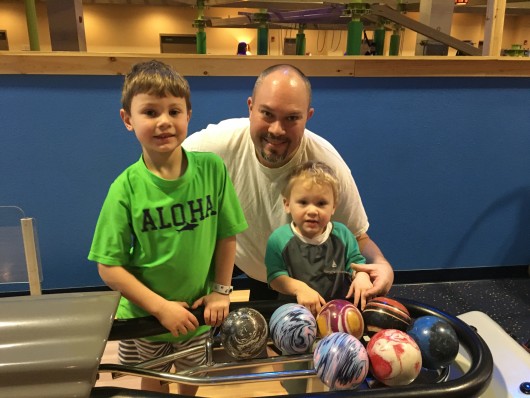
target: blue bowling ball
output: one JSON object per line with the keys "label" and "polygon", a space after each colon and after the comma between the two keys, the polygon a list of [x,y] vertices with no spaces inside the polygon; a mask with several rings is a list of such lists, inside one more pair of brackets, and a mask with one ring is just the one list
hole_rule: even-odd
{"label": "blue bowling ball", "polygon": [[335,332],[323,337],[317,344],[313,356],[315,369],[322,382],[332,390],[340,390],[353,389],[360,385],[365,379],[368,373],[369,367],[369,360],[367,352],[362,343],[355,337],[347,333],[341,332]]}
{"label": "blue bowling ball", "polygon": [[308,309],[300,304],[288,303],[277,308],[273,313],[269,322],[270,335],[276,347],[281,350],[283,355],[303,354],[310,351],[316,338],[317,330],[317,326],[316,319]]}
{"label": "blue bowling ball", "polygon": [[423,316],[417,318],[411,325],[407,332],[415,341],[419,347],[422,355],[422,366],[428,369],[437,369],[448,366],[457,356],[459,349],[459,339],[453,327],[446,321],[436,316]]}

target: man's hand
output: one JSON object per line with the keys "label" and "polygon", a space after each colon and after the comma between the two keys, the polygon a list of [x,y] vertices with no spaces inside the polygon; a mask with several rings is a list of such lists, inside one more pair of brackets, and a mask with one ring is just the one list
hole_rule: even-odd
{"label": "man's hand", "polygon": [[394,278],[394,273],[392,267],[385,258],[383,254],[374,241],[365,232],[356,238],[357,239],[361,253],[365,257],[367,264],[352,264],[352,269],[356,271],[366,272],[368,273],[373,284],[373,288],[366,291],[366,294],[373,297],[386,295],[389,291],[392,285]]}
{"label": "man's hand", "polygon": [[368,273],[373,284],[372,288],[365,291],[365,295],[373,297],[386,295],[390,291],[394,278],[394,273],[391,265],[387,262],[380,262],[382,263],[366,264],[351,264],[351,268],[355,271]]}

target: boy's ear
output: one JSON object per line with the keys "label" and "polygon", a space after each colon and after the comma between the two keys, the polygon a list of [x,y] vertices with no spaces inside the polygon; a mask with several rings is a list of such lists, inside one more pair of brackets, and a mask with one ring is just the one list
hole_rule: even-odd
{"label": "boy's ear", "polygon": [[129,131],[133,131],[133,128],[130,122],[130,116],[123,108],[121,109],[120,110],[120,116],[125,126]]}
{"label": "boy's ear", "polygon": [[189,110],[187,114],[187,121],[189,122],[191,118],[192,114],[192,110]]}

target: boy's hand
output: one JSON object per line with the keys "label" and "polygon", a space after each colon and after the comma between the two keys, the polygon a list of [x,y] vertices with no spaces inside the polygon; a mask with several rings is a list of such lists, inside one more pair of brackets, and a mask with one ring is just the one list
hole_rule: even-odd
{"label": "boy's hand", "polygon": [[211,292],[211,293],[207,295],[200,298],[193,303],[192,308],[193,310],[202,305],[206,306],[205,307],[204,314],[204,319],[206,324],[210,326],[220,326],[228,314],[229,313],[230,297],[231,296],[215,292]]}
{"label": "boy's hand", "polygon": [[304,306],[310,310],[315,317],[318,314],[321,308],[326,302],[322,296],[316,291],[304,283],[295,293],[296,298],[298,303]]}
{"label": "boy's hand", "polygon": [[367,301],[373,297],[369,293],[373,285],[370,280],[370,276],[365,272],[357,272],[351,284],[348,292],[345,298],[350,298],[354,294],[354,300],[353,304],[357,307],[360,303],[361,312],[365,308]]}
{"label": "boy's hand", "polygon": [[182,302],[166,301],[164,304],[155,315],[161,324],[175,336],[183,335],[196,329],[199,325],[197,318],[188,310],[189,306],[186,302]]}

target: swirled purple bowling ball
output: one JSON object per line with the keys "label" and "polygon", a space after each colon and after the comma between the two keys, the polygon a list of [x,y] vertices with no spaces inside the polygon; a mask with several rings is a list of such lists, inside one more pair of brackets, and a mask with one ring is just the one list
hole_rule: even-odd
{"label": "swirled purple bowling ball", "polygon": [[447,322],[436,316],[423,316],[417,318],[412,324],[407,332],[415,341],[418,345],[421,352],[423,367],[430,369],[437,369],[449,365],[457,356],[459,349],[459,339],[453,327]]}
{"label": "swirled purple bowling ball", "polygon": [[316,318],[319,333],[322,337],[330,334],[334,332],[344,332],[350,334],[359,339],[361,338],[364,332],[364,321],[361,312],[349,301],[340,299],[336,299],[328,302],[322,307]]}
{"label": "swirled purple bowling ball", "polygon": [[396,300],[386,297],[376,297],[368,301],[362,313],[365,325],[366,333],[371,336],[383,329],[397,329],[405,332],[411,323],[411,318],[409,312],[405,306]]}
{"label": "swirled purple bowling ball", "polygon": [[422,359],[420,349],[413,339],[406,333],[400,330],[392,329],[383,329],[371,337],[366,349],[369,357],[371,373],[375,379],[388,386],[398,386],[407,385],[414,381],[420,373],[422,365]]}
{"label": "swirled purple bowling ball", "polygon": [[323,383],[333,390],[342,390],[355,388],[365,380],[369,369],[369,361],[366,350],[360,341],[352,335],[342,332],[335,332],[322,338],[317,344],[313,355],[314,365],[317,374]]}
{"label": "swirled purple bowling ball", "polygon": [[269,321],[270,335],[276,347],[281,350],[284,355],[302,354],[310,351],[316,338],[317,326],[315,318],[307,308],[299,304],[292,303],[288,303],[277,308],[273,313]]}
{"label": "swirled purple bowling ball", "polygon": [[267,344],[268,332],[267,322],[261,313],[254,309],[245,307],[230,312],[223,322],[220,331],[222,344],[226,352],[232,357],[238,360],[250,359],[255,357],[261,353]]}

